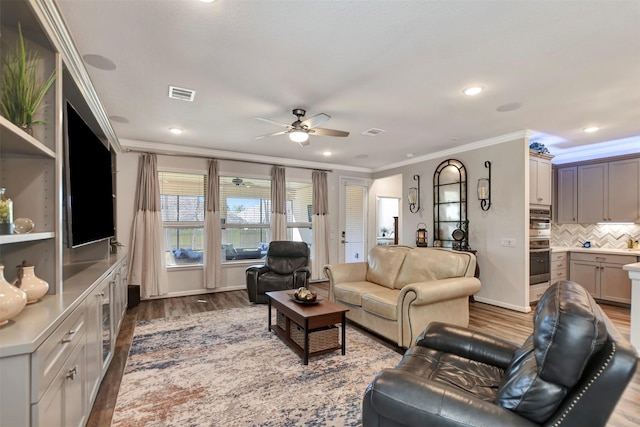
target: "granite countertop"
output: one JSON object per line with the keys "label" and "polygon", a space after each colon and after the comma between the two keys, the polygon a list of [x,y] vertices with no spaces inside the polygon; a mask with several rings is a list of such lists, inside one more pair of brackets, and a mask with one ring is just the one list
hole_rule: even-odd
{"label": "granite countertop", "polygon": [[640,249],[621,249],[601,247],[595,247],[593,246],[589,248],[577,247],[562,247],[552,246],[551,248],[552,252],[573,252],[594,253],[607,254],[640,256]]}

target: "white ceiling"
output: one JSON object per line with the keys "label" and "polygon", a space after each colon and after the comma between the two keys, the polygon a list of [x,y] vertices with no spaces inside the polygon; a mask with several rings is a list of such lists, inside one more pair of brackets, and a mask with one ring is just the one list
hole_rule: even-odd
{"label": "white ceiling", "polygon": [[[112,71],[85,65],[121,143],[125,147],[138,141],[229,151],[335,164],[378,170],[414,158],[527,129],[541,134],[535,138],[559,156],[586,150],[602,156],[640,150],[640,1],[405,1],[219,0],[215,2],[154,0],[57,0],[81,55],[101,55],[116,65]],[[284,135],[256,140],[256,136],[284,130],[254,118],[261,117],[284,123],[293,123],[292,108],[306,108],[307,117],[322,112],[333,117],[320,127],[350,131],[349,138],[311,136],[311,145],[301,148]],[[169,84],[197,91],[193,103],[167,98]],[[475,97],[463,96],[462,89],[470,84],[484,85],[486,91]],[[387,132],[375,137],[360,134],[374,127]],[[520,102],[517,110],[498,112],[497,107]],[[589,125],[600,125],[601,130],[590,135],[581,130]],[[172,125],[186,130],[180,137],[167,132]],[[327,149],[335,153],[327,159],[320,154]],[[127,118],[128,123],[117,122],[113,117]]]}

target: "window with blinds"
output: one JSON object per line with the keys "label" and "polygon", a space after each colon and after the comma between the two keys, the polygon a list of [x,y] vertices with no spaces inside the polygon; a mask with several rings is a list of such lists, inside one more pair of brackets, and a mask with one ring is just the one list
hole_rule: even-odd
{"label": "window with blinds", "polygon": [[[223,258],[228,261],[247,259],[258,259],[265,256],[271,237],[270,229],[271,217],[271,181],[266,179],[232,176],[221,176],[219,180],[220,184],[220,199],[222,230]],[[311,227],[312,183],[307,183],[290,181],[286,183],[286,193],[287,239],[294,241],[304,241],[311,245],[312,238]]]}
{"label": "window with blinds", "polygon": [[202,174],[171,172],[160,171],[158,174],[160,191],[161,213],[163,222],[166,259],[168,266],[196,264],[202,264],[204,248],[204,224],[206,184],[206,175]]}

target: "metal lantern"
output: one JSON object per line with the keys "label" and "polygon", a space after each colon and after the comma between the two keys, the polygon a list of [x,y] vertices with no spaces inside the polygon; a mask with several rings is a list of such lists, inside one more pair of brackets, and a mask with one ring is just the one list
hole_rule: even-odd
{"label": "metal lantern", "polygon": [[428,233],[426,229],[426,224],[422,223],[418,223],[418,228],[416,232],[416,246],[419,247],[427,247],[428,245]]}

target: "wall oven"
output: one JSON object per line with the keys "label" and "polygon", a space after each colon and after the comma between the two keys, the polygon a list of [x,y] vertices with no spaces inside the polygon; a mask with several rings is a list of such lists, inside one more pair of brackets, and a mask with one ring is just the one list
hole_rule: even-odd
{"label": "wall oven", "polygon": [[529,233],[530,237],[529,249],[530,257],[530,267],[529,284],[533,285],[548,282],[550,281],[550,243],[549,243],[551,227],[551,213],[550,208],[537,208],[531,208],[530,215]]}

